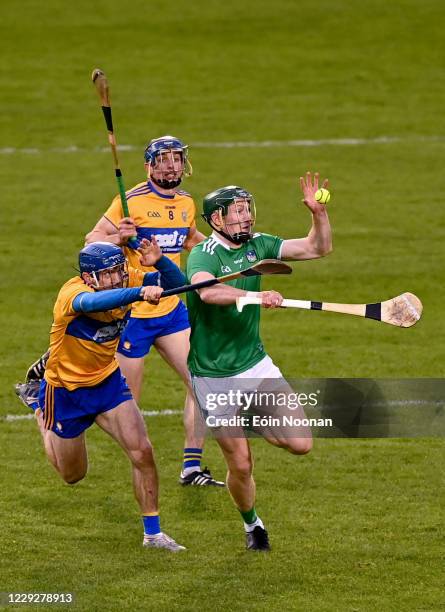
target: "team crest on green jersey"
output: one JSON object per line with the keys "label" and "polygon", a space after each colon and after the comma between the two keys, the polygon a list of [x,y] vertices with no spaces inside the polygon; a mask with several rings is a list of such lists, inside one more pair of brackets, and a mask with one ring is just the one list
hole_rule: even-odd
{"label": "team crest on green jersey", "polygon": [[257,255],[254,249],[246,252],[246,257],[247,261],[251,263],[257,260]]}

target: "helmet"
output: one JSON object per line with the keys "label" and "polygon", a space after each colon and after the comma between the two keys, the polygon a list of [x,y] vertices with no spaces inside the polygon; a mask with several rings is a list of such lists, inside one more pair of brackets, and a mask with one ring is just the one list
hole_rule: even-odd
{"label": "helmet", "polygon": [[94,288],[99,289],[106,288],[100,285],[99,280],[98,273],[107,271],[111,274],[115,269],[121,271],[121,280],[118,285],[111,283],[110,289],[119,286],[126,286],[128,278],[126,259],[121,248],[109,242],[95,242],[89,244],[80,251],[79,256],[79,267],[81,274],[85,272],[90,274],[93,278],[95,282]]}
{"label": "helmet", "polygon": [[166,135],[155,139],[152,139],[147,146],[144,152],[144,156],[146,163],[154,164],[156,156],[162,151],[177,150],[187,157],[187,153],[188,145],[184,145],[178,138],[170,135]]}
{"label": "helmet", "polygon": [[170,135],[167,135],[151,140],[144,151],[144,158],[146,163],[153,167],[155,166],[157,156],[164,152],[180,152],[182,157],[183,169],[180,176],[172,180],[168,180],[162,177],[160,179],[150,176],[151,180],[163,188],[170,189],[178,186],[181,182],[183,173],[184,174],[189,177],[192,173],[192,168],[190,163],[188,160],[188,145],[184,145],[180,140],[175,137]]}
{"label": "helmet", "polygon": [[[240,187],[232,185],[220,188],[206,195],[203,201],[203,212],[202,217],[213,229],[234,243],[239,244],[246,242],[252,237],[252,230],[255,223],[256,212],[254,199],[251,193]],[[223,219],[228,213],[229,206],[237,200],[243,200],[248,207],[251,217],[249,231],[231,233],[228,226],[236,224],[239,225],[240,221],[236,221],[228,225]],[[220,219],[220,226],[216,228],[212,221],[212,215],[215,211],[219,211]],[[225,232],[220,228],[225,228]]]}
{"label": "helmet", "polygon": [[80,251],[79,256],[79,266],[81,273],[86,272],[90,273],[95,272],[99,272],[108,269],[117,265],[121,265],[125,263],[125,257],[121,248],[109,242],[95,242],[90,244],[89,244]]}

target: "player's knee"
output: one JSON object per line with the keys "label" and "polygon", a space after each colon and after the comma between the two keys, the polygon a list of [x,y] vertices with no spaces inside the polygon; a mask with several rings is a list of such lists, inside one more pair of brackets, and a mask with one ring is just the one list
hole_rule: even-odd
{"label": "player's knee", "polygon": [[63,479],[66,484],[73,485],[82,480],[83,480],[87,472],[87,468],[79,468],[60,473]]}
{"label": "player's knee", "polygon": [[148,440],[145,440],[140,443],[138,448],[131,451],[130,456],[131,460],[133,464],[136,468],[142,469],[154,466],[154,458],[153,449],[151,445]]}
{"label": "player's knee", "polygon": [[250,457],[238,457],[235,461],[231,462],[230,468],[230,472],[236,477],[242,480],[250,478],[252,474],[253,470],[253,463]]}
{"label": "player's knee", "polygon": [[74,476],[64,477],[64,480],[66,484],[73,485],[77,483],[83,479],[85,475],[76,475]]}
{"label": "player's knee", "polygon": [[282,447],[292,454],[299,455],[303,455],[307,454],[311,451],[313,446],[313,442],[312,438],[309,437],[305,438],[290,439],[286,440]]}

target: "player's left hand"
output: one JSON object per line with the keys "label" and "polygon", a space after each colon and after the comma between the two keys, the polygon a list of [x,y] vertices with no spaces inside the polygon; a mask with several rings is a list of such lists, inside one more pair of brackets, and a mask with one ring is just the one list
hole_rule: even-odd
{"label": "player's left hand", "polygon": [[141,241],[140,247],[136,250],[141,254],[140,262],[142,266],[148,267],[152,267],[162,256],[162,252],[160,247],[157,242],[155,237],[153,235],[150,240],[144,238]]}
{"label": "player's left hand", "polygon": [[[311,172],[308,171],[304,177],[300,177],[300,187],[303,193],[303,202],[313,214],[324,213],[325,211],[325,206],[315,200],[315,194],[320,187],[319,182],[319,173],[315,172],[312,179]],[[327,188],[329,180],[325,178],[320,188]]]}
{"label": "player's left hand", "polygon": [[148,302],[151,304],[157,305],[160,301],[160,297],[163,291],[163,288],[158,286],[144,286],[141,291],[141,296],[143,300]]}
{"label": "player's left hand", "polygon": [[265,308],[276,308],[280,306],[283,300],[283,296],[279,293],[273,290],[269,291],[262,291],[260,295],[261,295],[262,301],[261,306]]}

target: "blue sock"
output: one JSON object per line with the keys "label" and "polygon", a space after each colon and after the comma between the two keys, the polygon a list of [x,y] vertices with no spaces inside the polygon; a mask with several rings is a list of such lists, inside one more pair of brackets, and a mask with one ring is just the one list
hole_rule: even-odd
{"label": "blue sock", "polygon": [[183,461],[183,471],[188,470],[186,471],[191,471],[190,468],[193,468],[193,471],[200,470],[200,467],[202,455],[202,448],[184,448]]}
{"label": "blue sock", "polygon": [[159,513],[150,513],[152,514],[142,515],[142,519],[144,527],[144,534],[149,535],[155,535],[161,532],[160,524],[160,520]]}

